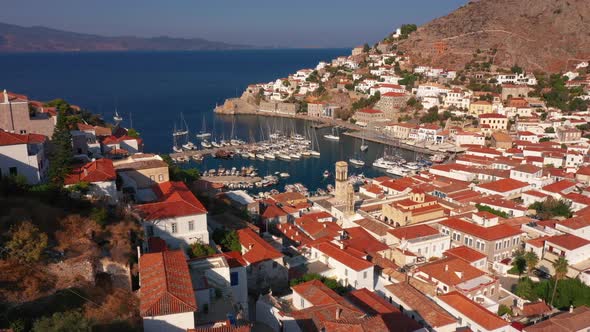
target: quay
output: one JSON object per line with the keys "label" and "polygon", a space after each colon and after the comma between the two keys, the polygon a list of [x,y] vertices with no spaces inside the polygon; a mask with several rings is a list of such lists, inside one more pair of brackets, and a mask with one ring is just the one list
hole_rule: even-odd
{"label": "quay", "polygon": [[388,137],[373,131],[364,130],[362,131],[348,131],[341,134],[360,139],[365,139],[365,140],[405,150],[409,150],[423,154],[433,155],[442,153],[448,155],[463,152],[463,150],[451,144],[426,144],[418,141],[416,145],[410,144],[399,139]]}
{"label": "quay", "polygon": [[200,179],[205,180],[210,182],[221,183],[225,185],[232,184],[239,184],[244,183],[253,184],[262,180],[262,178],[257,176],[255,177],[245,176],[230,175],[226,176],[202,176]]}

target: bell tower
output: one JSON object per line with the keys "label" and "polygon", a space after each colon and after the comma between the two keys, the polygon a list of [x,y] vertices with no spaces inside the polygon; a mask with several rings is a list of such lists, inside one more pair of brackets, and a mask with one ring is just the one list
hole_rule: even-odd
{"label": "bell tower", "polygon": [[336,162],[335,177],[335,197],[338,202],[346,202],[347,200],[348,171],[348,166],[347,162],[343,161]]}

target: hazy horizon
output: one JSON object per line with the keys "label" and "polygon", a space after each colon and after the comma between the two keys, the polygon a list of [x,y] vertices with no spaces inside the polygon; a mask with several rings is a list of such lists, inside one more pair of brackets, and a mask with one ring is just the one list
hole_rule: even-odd
{"label": "hazy horizon", "polygon": [[366,42],[371,43],[377,42],[400,25],[406,23],[423,24],[434,18],[445,15],[466,2],[465,0],[417,0],[410,3],[399,0],[377,0],[360,5],[350,0],[337,1],[329,0],[319,1],[301,0],[296,3],[278,3],[267,0],[259,0],[255,3],[232,2],[228,0],[220,0],[213,2],[196,2],[188,0],[179,0],[170,5],[153,0],[130,0],[123,3],[113,0],[104,0],[100,2],[84,2],[72,0],[62,0],[58,3],[39,0],[22,0],[3,7],[0,13],[0,22],[25,26],[41,26],[66,31],[108,36],[117,36],[201,38],[213,41],[264,47],[321,48],[349,48]]}

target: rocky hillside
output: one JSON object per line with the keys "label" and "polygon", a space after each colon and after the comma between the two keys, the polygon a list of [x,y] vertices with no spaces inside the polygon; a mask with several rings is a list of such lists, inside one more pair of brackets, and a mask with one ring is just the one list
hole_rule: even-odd
{"label": "rocky hillside", "polygon": [[0,52],[61,51],[122,51],[143,50],[158,51],[191,50],[221,50],[247,48],[242,45],[235,45],[195,38],[191,39],[164,37],[145,38],[133,37],[109,37],[63,31],[44,27],[23,27],[15,25],[0,23]]}
{"label": "rocky hillside", "polygon": [[529,70],[537,70],[554,72],[564,70],[569,64],[590,58],[590,1],[586,0],[480,0],[470,2],[448,15],[434,20],[420,27],[398,46],[409,52],[416,60],[416,64],[428,64],[455,69],[460,69],[473,58],[473,54],[479,50],[492,56],[494,64],[502,66],[517,64]]}

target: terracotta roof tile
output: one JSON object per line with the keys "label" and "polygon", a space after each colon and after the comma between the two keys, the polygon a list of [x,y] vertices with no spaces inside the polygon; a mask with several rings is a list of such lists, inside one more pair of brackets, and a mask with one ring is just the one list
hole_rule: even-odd
{"label": "terracotta roof tile", "polygon": [[486,329],[491,331],[505,327],[509,325],[509,322],[505,321],[495,314],[491,312],[482,306],[474,302],[459,292],[452,292],[441,295],[439,295],[438,299],[450,306],[476,323]]}

